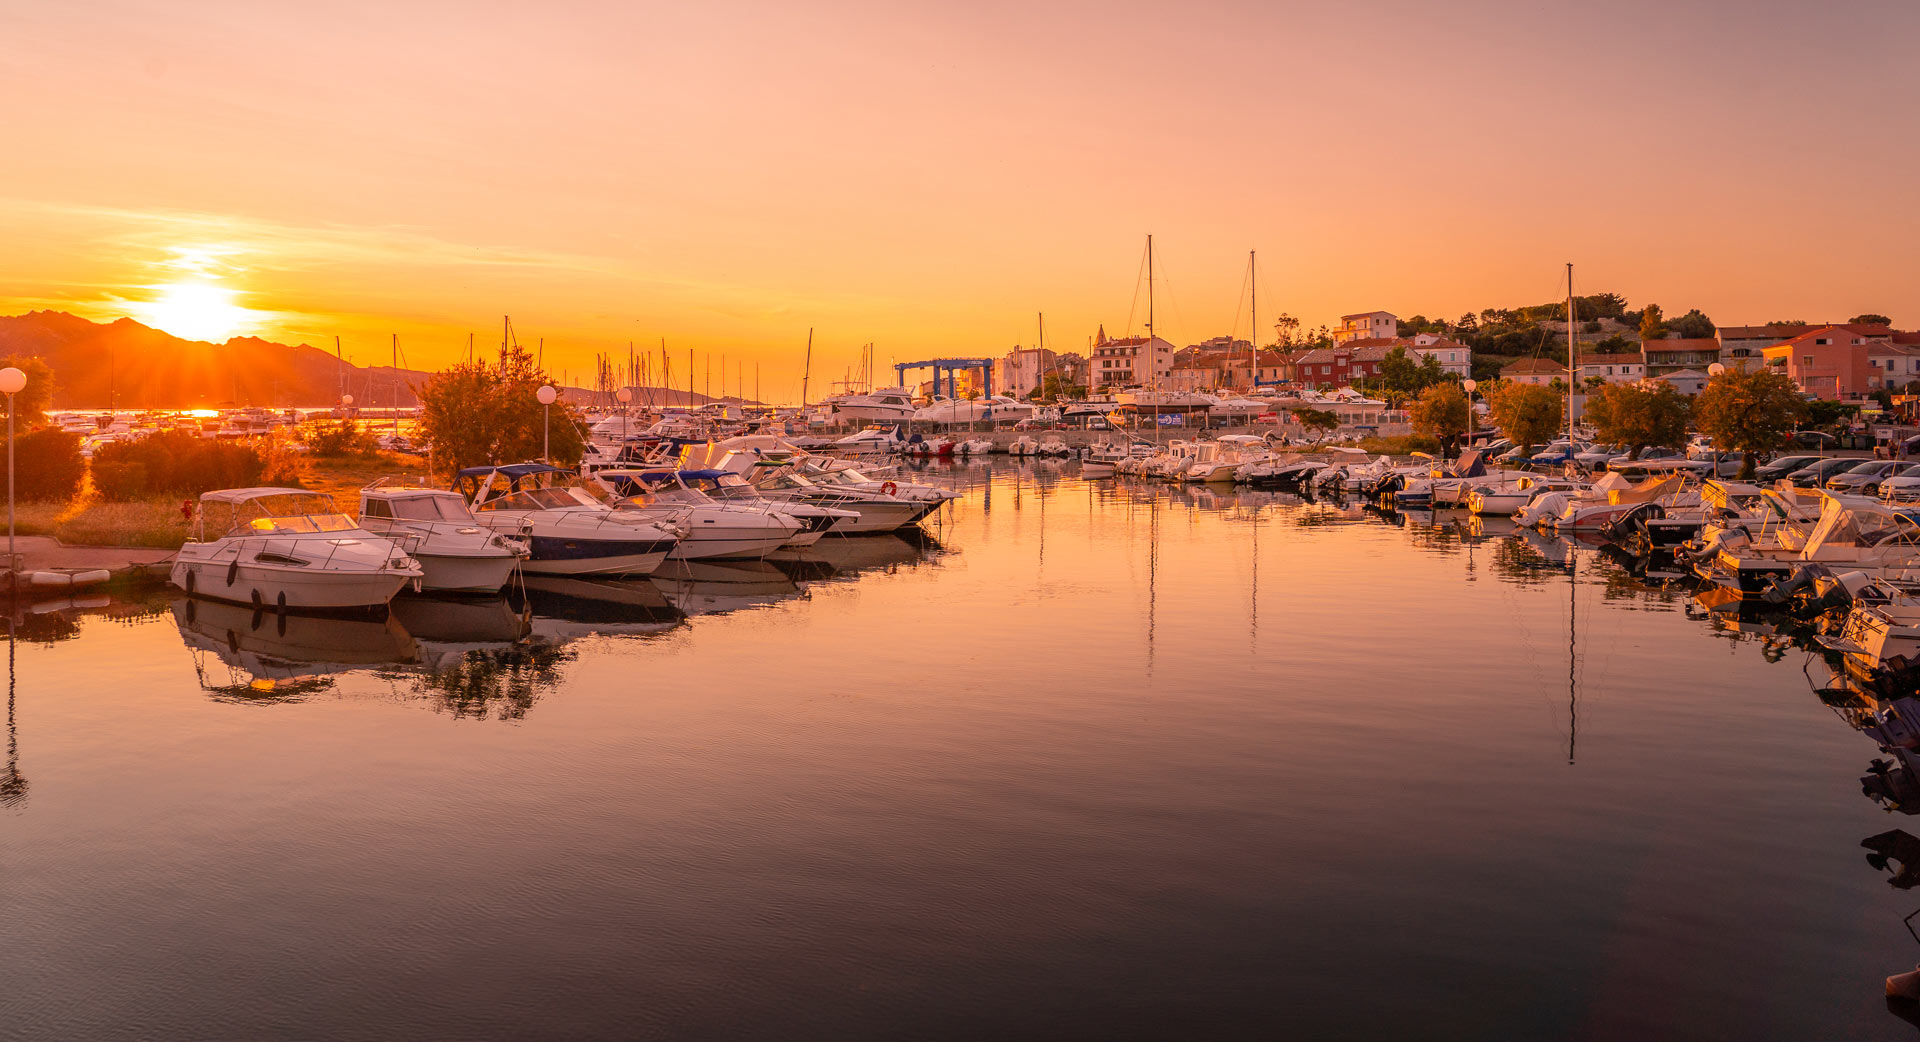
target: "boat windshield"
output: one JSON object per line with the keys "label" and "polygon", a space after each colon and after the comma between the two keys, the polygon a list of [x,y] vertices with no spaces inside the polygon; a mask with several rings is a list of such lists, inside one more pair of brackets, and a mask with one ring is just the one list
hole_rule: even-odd
{"label": "boat windshield", "polygon": [[246,523],[245,529],[252,534],[306,534],[351,531],[360,527],[356,521],[342,514],[329,513],[308,515],[261,517],[253,518]]}
{"label": "boat windshield", "polygon": [[457,495],[444,495],[392,500],[390,504],[393,517],[404,520],[434,521],[438,520],[461,521],[473,520],[472,514],[464,502]]}
{"label": "boat windshield", "polygon": [[597,505],[597,501],[581,493],[578,488],[543,488],[522,490],[481,504],[479,510],[539,510],[572,508],[587,505]]}

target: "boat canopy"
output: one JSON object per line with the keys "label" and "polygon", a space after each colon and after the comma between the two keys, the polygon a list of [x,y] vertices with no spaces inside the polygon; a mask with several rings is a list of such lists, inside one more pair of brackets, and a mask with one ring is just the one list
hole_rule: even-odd
{"label": "boat canopy", "polygon": [[1904,541],[1920,541],[1920,525],[1909,514],[1888,508],[1877,500],[1858,496],[1828,494],[1822,507],[1821,515],[1807,539],[1802,552],[1802,556],[1811,556],[1822,546],[1829,543],[1837,545],[1873,545],[1904,536]]}
{"label": "boat canopy", "polygon": [[312,496],[331,501],[331,497],[310,490],[286,487],[256,487],[252,488],[220,490],[206,492],[199,498],[203,504],[221,503],[237,505],[268,497],[281,496]]}
{"label": "boat canopy", "polygon": [[558,467],[543,463],[529,462],[517,464],[480,466],[467,468],[458,471],[459,478],[483,478],[497,473],[514,480],[531,475],[546,473],[551,474],[564,474],[569,472]]}

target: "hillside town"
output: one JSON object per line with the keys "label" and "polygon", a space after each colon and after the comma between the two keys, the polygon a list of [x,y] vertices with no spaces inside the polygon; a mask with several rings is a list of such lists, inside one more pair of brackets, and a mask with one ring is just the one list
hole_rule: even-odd
{"label": "hillside town", "polygon": [[[1329,334],[1330,345],[1290,349],[1221,336],[1180,348],[1159,336],[1109,336],[1102,326],[1085,354],[1016,347],[999,360],[992,384],[998,392],[1021,398],[1052,395],[1056,389],[1080,388],[1092,392],[1141,385],[1173,391],[1248,393],[1265,386],[1323,390],[1368,384],[1382,375],[1382,365],[1394,351],[1459,378],[1501,379],[1530,384],[1566,387],[1565,322],[1544,322],[1540,353],[1476,370],[1474,349],[1465,342],[1430,331],[1404,333],[1401,320],[1389,311],[1346,314]],[[1850,321],[1715,327],[1712,335],[1642,339],[1621,335],[1619,323],[1588,323],[1601,329],[1576,334],[1578,389],[1651,380],[1665,381],[1686,395],[1698,394],[1717,366],[1748,373],[1767,366],[1785,374],[1810,397],[1852,405],[1869,414],[1884,410],[1887,401],[1920,379],[1920,331],[1896,330],[1890,323]],[[962,388],[979,389],[963,378]]]}

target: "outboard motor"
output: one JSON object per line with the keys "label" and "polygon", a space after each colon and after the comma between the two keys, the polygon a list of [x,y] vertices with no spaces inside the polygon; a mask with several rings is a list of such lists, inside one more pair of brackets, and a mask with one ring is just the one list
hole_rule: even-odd
{"label": "outboard motor", "polygon": [[1799,566],[1788,577],[1774,581],[1762,594],[1762,599],[1771,604],[1777,605],[1786,603],[1802,590],[1811,588],[1817,575],[1824,573],[1824,569],[1817,566]]}
{"label": "outboard motor", "polygon": [[1647,521],[1666,517],[1665,510],[1659,504],[1650,502],[1638,505],[1625,514],[1602,526],[1602,534],[1612,542],[1625,542],[1627,538],[1636,532],[1644,530]]}

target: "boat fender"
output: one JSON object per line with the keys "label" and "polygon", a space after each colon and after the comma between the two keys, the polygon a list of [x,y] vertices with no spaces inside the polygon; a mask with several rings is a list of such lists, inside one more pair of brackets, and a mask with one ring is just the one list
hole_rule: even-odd
{"label": "boat fender", "polygon": [[191,595],[195,592],[197,571],[195,568],[188,567],[185,572],[185,580],[184,587],[187,593]]}
{"label": "boat fender", "polygon": [[276,603],[276,613],[284,619],[287,612],[287,600],[285,592],[281,591],[277,596]]}
{"label": "boat fender", "polygon": [[226,577],[226,585],[230,587],[234,584],[237,578],[238,566],[238,558],[236,554],[235,559],[231,562]]}

